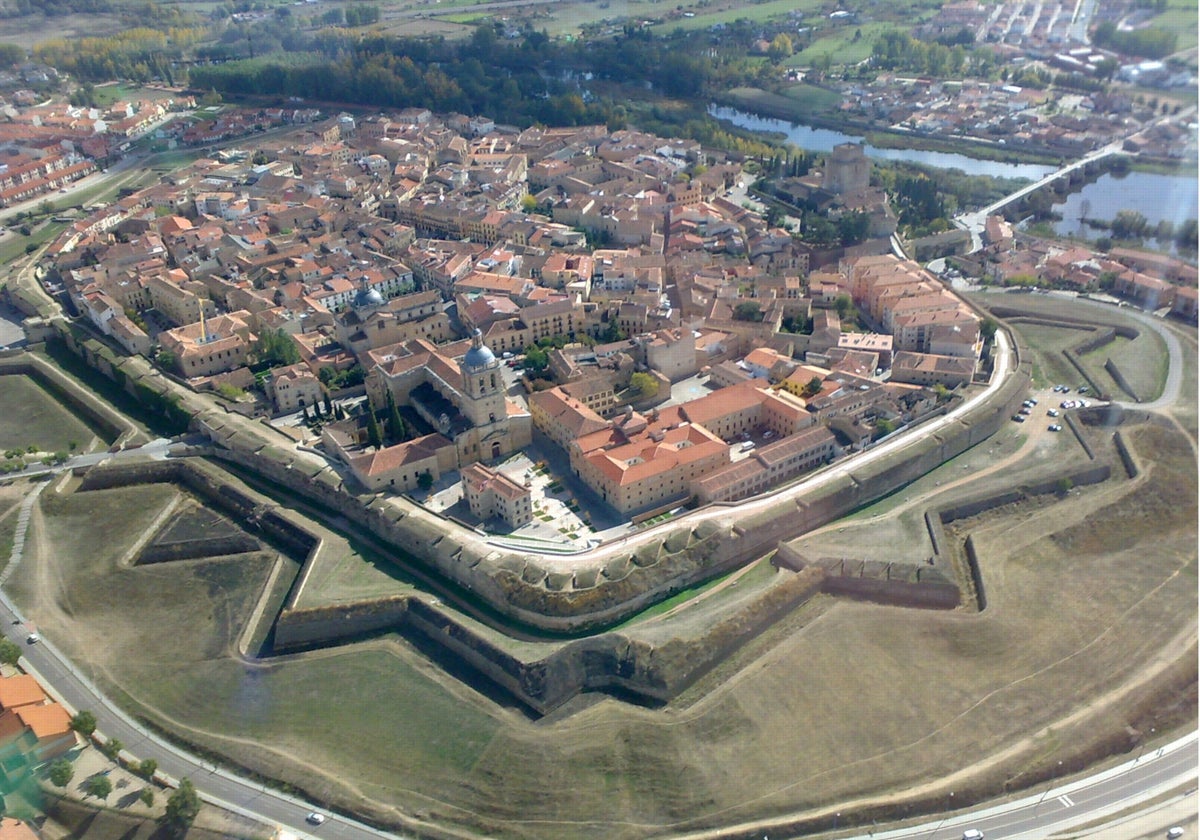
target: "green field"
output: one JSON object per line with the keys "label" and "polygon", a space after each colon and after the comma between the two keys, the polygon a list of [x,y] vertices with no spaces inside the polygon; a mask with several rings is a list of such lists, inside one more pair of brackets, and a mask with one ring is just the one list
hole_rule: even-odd
{"label": "green field", "polygon": [[811,65],[815,61],[827,55],[833,65],[857,64],[870,57],[875,39],[881,33],[899,28],[895,24],[883,22],[870,22],[857,26],[851,24],[835,29],[829,34],[820,37],[801,51],[796,53],[784,62],[789,66],[799,67]]}
{"label": "green field", "polygon": [[651,31],[657,35],[667,35],[679,29],[687,31],[705,29],[718,24],[727,24],[741,19],[759,22],[786,15],[794,11],[801,11],[807,15],[819,11],[823,6],[816,0],[766,0],[766,2],[738,6],[709,13],[698,11],[693,18],[681,18],[651,27]]}
{"label": "green field", "polygon": [[814,115],[824,113],[835,108],[840,101],[840,97],[835,93],[799,83],[787,89],[785,94],[778,94],[757,88],[740,87],[732,89],[724,95],[737,107],[751,112],[794,122],[804,122]]}
{"label": "green field", "polygon": [[73,442],[77,451],[84,451],[97,439],[91,429],[72,412],[43,389],[34,380],[22,375],[0,375],[0,401],[5,407],[0,424],[0,450],[19,449],[23,450],[32,445],[42,452],[69,451]]}
{"label": "green field", "polygon": [[1177,33],[1176,51],[1182,51],[1193,49],[1197,46],[1197,31],[1199,14],[1200,10],[1194,0],[1169,0],[1166,11],[1150,19],[1150,25],[1170,30]]}

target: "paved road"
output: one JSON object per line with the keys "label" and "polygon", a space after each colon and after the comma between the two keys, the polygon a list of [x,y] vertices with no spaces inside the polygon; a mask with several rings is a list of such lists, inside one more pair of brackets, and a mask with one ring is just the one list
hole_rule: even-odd
{"label": "paved road", "polygon": [[140,758],[156,758],[160,772],[174,779],[190,778],[204,800],[231,811],[268,824],[289,827],[307,837],[371,840],[398,836],[331,814],[323,827],[308,826],[304,818],[313,806],[298,799],[267,789],[255,782],[238,777],[186,753],[148,731],[108,701],[96,686],[47,640],[31,645],[26,642],[27,629],[6,593],[0,592],[0,620],[4,625],[4,634],[24,648],[23,667],[33,674],[72,710],[89,709],[96,715],[99,731],[109,738],[118,738],[129,753]]}
{"label": "paved road", "polygon": [[1193,732],[1161,748],[1149,750],[1122,764],[1087,778],[1043,790],[1018,800],[975,812],[905,829],[871,832],[859,836],[854,840],[960,840],[965,829],[977,828],[990,840],[1038,840],[1127,810],[1150,798],[1164,794],[1183,786],[1195,787],[1199,760],[1197,733]]}

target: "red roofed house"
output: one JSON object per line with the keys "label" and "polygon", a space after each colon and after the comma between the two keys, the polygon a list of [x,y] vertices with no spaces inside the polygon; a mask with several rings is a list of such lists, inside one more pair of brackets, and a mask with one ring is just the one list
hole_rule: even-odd
{"label": "red roofed house", "polygon": [[498,517],[514,530],[532,521],[532,497],[530,489],[497,471],[476,462],[462,470],[463,484],[469,507],[473,515],[484,521]]}

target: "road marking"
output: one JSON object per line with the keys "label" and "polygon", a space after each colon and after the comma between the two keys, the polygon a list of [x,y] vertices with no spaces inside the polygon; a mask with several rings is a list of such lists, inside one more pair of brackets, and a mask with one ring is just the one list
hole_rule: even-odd
{"label": "road marking", "polygon": [[1064,805],[1064,807],[1071,807],[1075,805],[1074,801],[1067,795],[1066,794],[1058,796],[1058,801]]}

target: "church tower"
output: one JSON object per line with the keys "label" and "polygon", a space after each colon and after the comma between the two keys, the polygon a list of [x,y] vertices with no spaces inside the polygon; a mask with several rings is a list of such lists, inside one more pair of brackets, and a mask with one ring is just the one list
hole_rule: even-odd
{"label": "church tower", "polygon": [[501,372],[501,364],[489,348],[483,344],[482,334],[477,328],[472,337],[472,346],[464,356],[460,366],[463,378],[463,390],[468,399],[462,409],[474,425],[480,426],[505,420],[505,385]]}

